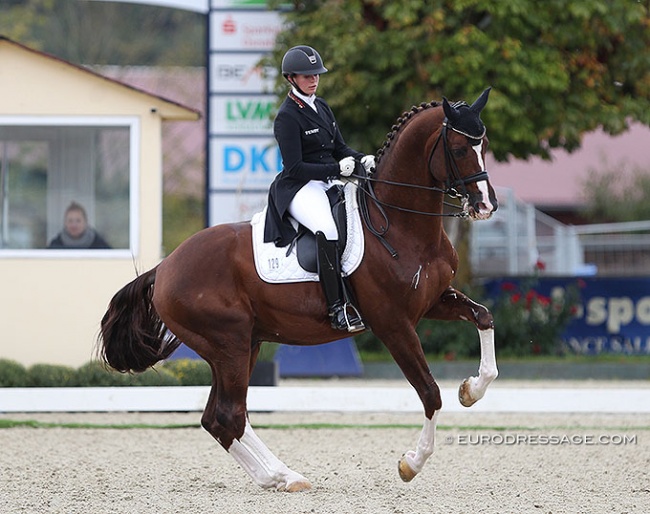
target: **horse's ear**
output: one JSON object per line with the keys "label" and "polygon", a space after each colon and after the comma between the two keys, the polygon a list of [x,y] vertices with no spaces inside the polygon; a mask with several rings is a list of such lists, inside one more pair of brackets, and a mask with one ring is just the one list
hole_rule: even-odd
{"label": "horse's ear", "polygon": [[481,112],[487,103],[489,94],[491,90],[491,87],[489,87],[483,91],[483,92],[471,106],[470,109],[477,114]]}
{"label": "horse's ear", "polygon": [[457,118],[458,113],[457,109],[456,109],[450,105],[446,97],[443,96],[443,111],[445,115],[450,121],[455,119],[456,118]]}

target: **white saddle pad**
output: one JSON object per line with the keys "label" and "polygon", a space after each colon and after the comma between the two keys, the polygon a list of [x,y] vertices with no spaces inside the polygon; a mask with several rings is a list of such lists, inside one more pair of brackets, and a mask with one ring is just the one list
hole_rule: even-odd
{"label": "white saddle pad", "polygon": [[[269,283],[287,283],[319,280],[318,274],[305,271],[298,262],[295,244],[287,257],[288,247],[277,248],[273,243],[264,243],[264,227],[266,212],[266,207],[262,212],[256,213],[251,219],[254,260],[257,271],[262,280]],[[347,233],[347,243],[342,256],[342,273],[347,277],[356,270],[362,261],[364,250],[364,243],[362,227],[356,195],[357,185],[353,182],[347,182],[344,189],[346,203]]]}

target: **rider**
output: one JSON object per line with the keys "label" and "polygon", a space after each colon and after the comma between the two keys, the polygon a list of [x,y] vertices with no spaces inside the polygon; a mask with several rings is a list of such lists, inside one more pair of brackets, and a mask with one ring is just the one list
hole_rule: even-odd
{"label": "rider", "polygon": [[282,61],[282,73],[291,86],[288,96],[281,105],[274,121],[274,135],[278,143],[283,163],[283,170],[275,179],[270,188],[264,239],[280,247],[288,246],[296,236],[296,231],[289,219],[289,215],[316,235],[319,277],[327,303],[332,327],[340,330],[357,331],[366,328],[355,308],[348,309],[342,276],[338,243],[338,231],[331,213],[329,201],[326,192],[332,185],[331,181],[343,176],[348,177],[354,172],[355,160],[360,160],[367,172],[374,168],[375,160],[374,155],[365,155],[347,146],[342,136],[332,111],[326,102],[316,95],[320,75],[327,72],[318,51],[308,46],[300,45],[287,50]]}

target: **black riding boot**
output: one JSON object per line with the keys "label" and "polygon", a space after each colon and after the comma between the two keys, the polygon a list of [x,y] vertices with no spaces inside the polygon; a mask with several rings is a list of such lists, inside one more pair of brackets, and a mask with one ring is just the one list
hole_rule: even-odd
{"label": "black riding boot", "polygon": [[357,310],[346,297],[341,271],[340,260],[336,241],[330,241],[326,239],[323,232],[316,232],[317,250],[318,274],[328,307],[332,328],[353,332],[364,330],[365,326]]}

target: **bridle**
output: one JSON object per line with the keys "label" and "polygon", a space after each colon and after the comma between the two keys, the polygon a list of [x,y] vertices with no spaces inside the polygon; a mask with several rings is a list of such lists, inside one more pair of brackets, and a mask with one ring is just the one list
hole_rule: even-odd
{"label": "bridle", "polygon": [[451,126],[445,117],[441,131],[429,155],[428,162],[428,169],[433,177],[433,169],[432,162],[435,151],[440,141],[443,140],[443,145],[445,161],[445,166],[447,170],[447,175],[445,183],[446,188],[443,193],[454,198],[465,198],[470,197],[466,185],[484,180],[488,180],[488,174],[486,170],[482,170],[466,177],[461,177],[457,164],[448,146],[448,141],[447,134],[448,128],[468,138],[472,146],[476,146],[480,143],[486,132],[484,127],[483,133],[478,137],[474,137],[464,133]]}
{"label": "bridle", "polygon": [[[485,134],[485,128],[479,138],[464,133],[451,126],[447,118],[445,118],[440,132],[429,154],[427,161],[427,167],[429,172],[434,179],[433,160],[434,154],[441,140],[443,144],[443,151],[447,173],[444,189],[437,187],[391,181],[375,178],[368,175],[363,166],[358,164],[357,169],[361,169],[361,173],[355,173],[350,176],[359,180],[358,186],[358,201],[363,221],[370,232],[377,237],[389,252],[393,258],[398,258],[398,254],[385,238],[390,223],[384,207],[404,212],[421,215],[439,217],[467,218],[469,215],[466,209],[466,204],[469,194],[466,185],[488,179],[488,174],[486,170],[481,170],[467,177],[461,177],[457,164],[448,145],[448,128],[467,137],[473,146],[479,144]],[[462,201],[462,206],[443,201],[444,205],[460,210],[460,212],[445,213],[420,211],[390,204],[379,200],[375,193],[373,183],[380,183],[395,186],[437,192]],[[383,219],[383,225],[379,230],[374,226],[370,218],[368,202],[370,198]]]}

